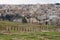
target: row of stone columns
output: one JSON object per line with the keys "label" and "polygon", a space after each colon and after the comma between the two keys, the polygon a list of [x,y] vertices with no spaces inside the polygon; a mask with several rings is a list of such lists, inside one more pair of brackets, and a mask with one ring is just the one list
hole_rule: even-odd
{"label": "row of stone columns", "polygon": [[9,27],[8,26],[4,27],[3,27],[2,31],[0,27],[0,29],[2,32],[4,28],[5,31],[10,31],[14,30],[12,31],[24,32],[38,32],[39,31],[40,32],[42,30],[47,30],[48,29],[46,25],[45,27],[39,26],[32,27],[24,26],[20,26],[16,27],[18,26],[12,26],[14,27],[10,26]]}

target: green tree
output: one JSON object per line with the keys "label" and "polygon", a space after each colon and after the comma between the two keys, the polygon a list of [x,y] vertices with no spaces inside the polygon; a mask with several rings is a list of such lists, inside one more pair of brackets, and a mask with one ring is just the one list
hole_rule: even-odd
{"label": "green tree", "polygon": [[25,17],[22,18],[22,23],[27,23],[27,21]]}

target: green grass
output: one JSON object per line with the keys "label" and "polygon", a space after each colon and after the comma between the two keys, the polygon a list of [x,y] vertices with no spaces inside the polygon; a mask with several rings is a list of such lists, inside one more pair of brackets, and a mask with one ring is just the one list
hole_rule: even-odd
{"label": "green grass", "polygon": [[41,26],[36,24],[24,23],[14,22],[4,21],[0,21],[0,27],[3,26],[1,27],[10,26],[20,26],[18,25],[22,26],[20,25],[27,26]]}
{"label": "green grass", "polygon": [[38,33],[24,33],[14,34],[8,35],[4,34],[0,34],[0,40],[60,40],[60,32],[40,32]]}

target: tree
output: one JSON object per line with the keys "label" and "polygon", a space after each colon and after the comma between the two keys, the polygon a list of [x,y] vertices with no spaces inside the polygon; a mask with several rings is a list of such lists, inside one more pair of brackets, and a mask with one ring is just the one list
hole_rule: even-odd
{"label": "tree", "polygon": [[5,18],[3,14],[1,14],[1,19],[4,20]]}
{"label": "tree", "polygon": [[10,22],[10,15],[7,14],[5,17],[7,21],[8,19]]}
{"label": "tree", "polygon": [[22,20],[23,23],[27,23],[27,21],[25,17],[23,17]]}
{"label": "tree", "polygon": [[27,22],[30,23],[30,20],[31,16],[29,15],[24,16],[26,17],[27,20],[28,18]]}

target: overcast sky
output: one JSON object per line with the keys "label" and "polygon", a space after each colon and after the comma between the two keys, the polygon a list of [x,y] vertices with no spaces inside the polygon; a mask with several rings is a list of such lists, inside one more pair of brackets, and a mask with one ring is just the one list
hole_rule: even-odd
{"label": "overcast sky", "polygon": [[52,3],[60,3],[60,0],[0,0],[0,4],[35,4],[40,3],[41,4]]}

